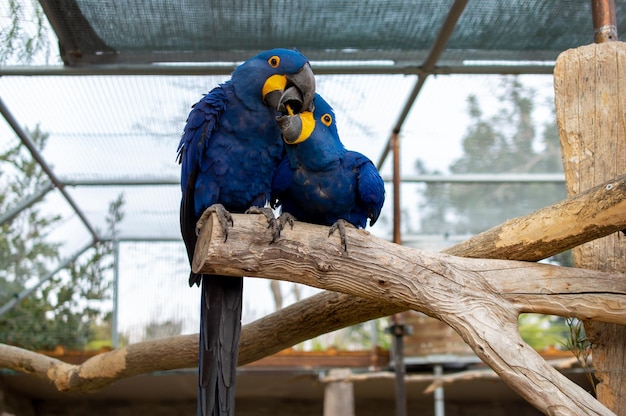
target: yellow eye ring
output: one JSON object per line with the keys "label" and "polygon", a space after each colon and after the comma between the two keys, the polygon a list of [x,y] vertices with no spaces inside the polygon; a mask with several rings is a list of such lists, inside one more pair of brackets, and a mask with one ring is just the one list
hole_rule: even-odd
{"label": "yellow eye ring", "polygon": [[269,65],[273,68],[277,68],[279,66],[280,62],[280,57],[276,56],[273,56],[268,59],[268,61]]}
{"label": "yellow eye ring", "polygon": [[321,118],[322,123],[327,126],[329,126],[331,125],[333,121],[332,117],[329,113],[325,113]]}

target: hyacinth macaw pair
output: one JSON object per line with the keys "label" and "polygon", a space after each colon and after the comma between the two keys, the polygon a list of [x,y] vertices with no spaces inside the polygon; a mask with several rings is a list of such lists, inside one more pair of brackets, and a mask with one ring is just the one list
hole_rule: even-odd
{"label": "hyacinth macaw pair", "polygon": [[[230,80],[216,87],[195,104],[188,118],[178,149],[181,172],[182,200],[180,214],[181,231],[190,262],[193,258],[198,230],[208,213],[215,212],[226,230],[232,223],[229,212],[243,213],[254,207],[273,219],[273,214],[266,204],[281,205],[299,220],[328,225],[342,219],[358,227],[364,227],[368,217],[373,225],[379,214],[384,198],[382,180],[369,160],[358,153],[346,151],[339,140],[332,110],[315,91],[315,81],[308,60],[296,50],[274,49],[256,55],[236,68]],[[235,381],[241,325],[243,278],[209,275],[198,275],[191,272],[188,283],[201,286],[201,315],[199,356],[198,415],[234,415]]]}

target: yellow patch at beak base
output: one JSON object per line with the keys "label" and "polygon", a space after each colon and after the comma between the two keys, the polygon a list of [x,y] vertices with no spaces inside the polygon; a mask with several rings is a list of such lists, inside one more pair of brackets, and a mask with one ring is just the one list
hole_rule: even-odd
{"label": "yellow patch at beak base", "polygon": [[312,112],[306,111],[299,114],[302,124],[302,128],[300,134],[296,140],[289,144],[295,144],[300,143],[304,141],[310,137],[315,127],[315,120]]}
{"label": "yellow patch at beak base", "polygon": [[284,91],[287,84],[287,78],[283,75],[277,74],[269,77],[265,82],[263,86],[262,93],[263,97],[270,93],[274,91]]}

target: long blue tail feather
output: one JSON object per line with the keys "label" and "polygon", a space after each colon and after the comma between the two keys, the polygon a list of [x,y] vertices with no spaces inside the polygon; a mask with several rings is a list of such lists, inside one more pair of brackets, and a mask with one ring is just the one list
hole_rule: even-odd
{"label": "long blue tail feather", "polygon": [[199,349],[199,375],[197,416],[234,416],[235,402],[235,384],[241,326],[243,283],[243,277],[237,277],[202,275],[201,296],[201,315]]}

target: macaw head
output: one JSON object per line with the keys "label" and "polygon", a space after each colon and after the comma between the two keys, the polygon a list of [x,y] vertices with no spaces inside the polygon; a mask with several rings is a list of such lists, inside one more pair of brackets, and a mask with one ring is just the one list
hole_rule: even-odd
{"label": "macaw head", "polygon": [[[276,118],[282,133],[284,142],[289,145],[294,145],[302,142],[316,135],[322,141],[330,142],[339,139],[335,122],[335,115],[332,108],[319,94],[315,94],[313,104],[313,109],[306,111],[296,112],[292,109],[289,98],[290,91],[286,91],[284,95],[279,109],[282,114]],[[325,135],[326,139],[322,139]]]}
{"label": "macaw head", "polygon": [[283,114],[276,118],[284,141],[287,145],[287,152],[297,152],[297,156],[301,163],[311,168],[319,169],[339,159],[346,151],[339,138],[333,109],[319,94],[315,94],[313,111],[303,111],[297,114],[291,111],[289,104],[284,104]]}
{"label": "macaw head", "polygon": [[[262,52],[248,60],[235,69],[232,75],[232,82],[238,95],[246,106],[253,107],[259,102],[276,110],[287,105],[296,113],[313,109],[313,99],[315,92],[315,79],[309,63],[306,57],[296,50],[282,49],[274,49]],[[258,97],[262,100],[257,102],[254,97]]]}

